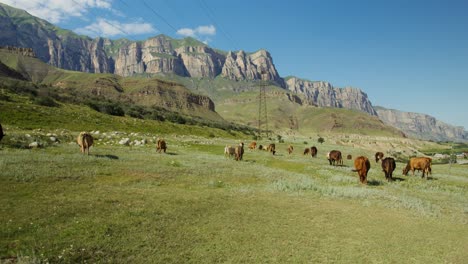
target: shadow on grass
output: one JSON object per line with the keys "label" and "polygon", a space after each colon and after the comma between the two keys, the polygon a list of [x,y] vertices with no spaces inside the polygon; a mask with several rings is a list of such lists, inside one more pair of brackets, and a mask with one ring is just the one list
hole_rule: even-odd
{"label": "shadow on grass", "polygon": [[119,157],[115,155],[111,155],[107,154],[108,155],[103,155],[95,154],[97,155],[92,155],[98,158],[106,158],[116,160],[120,159],[119,158]]}
{"label": "shadow on grass", "polygon": [[177,153],[173,152],[167,152],[164,154],[172,156],[179,155]]}
{"label": "shadow on grass", "polygon": [[367,184],[370,186],[379,186],[383,185],[383,182],[376,180],[371,180],[367,181]]}
{"label": "shadow on grass", "polygon": [[405,181],[405,179],[403,178],[396,177],[392,177],[393,179],[393,181]]}

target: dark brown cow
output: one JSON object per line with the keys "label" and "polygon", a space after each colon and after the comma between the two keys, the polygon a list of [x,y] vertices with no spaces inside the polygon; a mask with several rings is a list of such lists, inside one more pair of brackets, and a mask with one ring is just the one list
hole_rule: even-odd
{"label": "dark brown cow", "polygon": [[426,174],[428,175],[431,171],[431,160],[430,158],[422,157],[414,157],[413,156],[407,164],[407,165],[403,170],[403,175],[407,175],[410,170],[412,171],[413,177],[414,175],[414,171],[417,170],[422,170],[422,177],[423,179]]}
{"label": "dark brown cow", "polygon": [[363,184],[367,184],[367,174],[370,168],[370,163],[367,157],[361,156],[360,156],[356,158],[354,162],[355,170],[352,170],[358,172],[360,182]]}
{"label": "dark brown cow", "polygon": [[292,153],[294,148],[293,147],[292,145],[289,145],[287,149],[289,155],[290,154]]}
{"label": "dark brown cow", "polygon": [[312,157],[316,157],[318,152],[317,148],[314,146],[312,146],[311,149],[311,153]]}
{"label": "dark brown cow", "polygon": [[274,156],[276,152],[275,149],[275,144],[273,143],[271,144],[269,144],[267,148],[267,151],[272,153]]}
{"label": "dark brown cow", "polygon": [[383,159],[384,155],[385,154],[381,152],[376,152],[375,155],[376,164],[379,160]]}
{"label": "dark brown cow", "polygon": [[243,159],[244,149],[244,144],[242,141],[235,149],[235,160],[238,161],[239,161]]}
{"label": "dark brown cow", "polygon": [[327,158],[329,161],[330,165],[338,165],[343,164],[342,157],[342,155],[340,151],[336,150],[332,150],[327,154]]}
{"label": "dark brown cow", "polygon": [[1,124],[0,125],[0,142],[4,136],[3,130]]}
{"label": "dark brown cow", "polygon": [[254,141],[250,143],[248,147],[249,149],[254,150],[256,149],[257,145],[258,144]]}
{"label": "dark brown cow", "polygon": [[310,148],[305,148],[303,154],[304,155],[310,154]]}
{"label": "dark brown cow", "polygon": [[348,160],[351,160],[352,159],[352,155],[350,154],[348,154],[347,157]]}
{"label": "dark brown cow", "polygon": [[388,158],[384,158],[381,163],[382,168],[385,174],[385,177],[387,181],[393,181],[393,177],[392,174],[396,167],[396,164],[394,159],[390,157],[386,157]]}
{"label": "dark brown cow", "polygon": [[166,140],[160,139],[158,138],[157,143],[157,152],[161,153],[163,151],[165,154],[167,149],[167,145],[165,141]]}
{"label": "dark brown cow", "polygon": [[258,149],[260,150],[264,150],[264,147],[261,145],[259,145]]}

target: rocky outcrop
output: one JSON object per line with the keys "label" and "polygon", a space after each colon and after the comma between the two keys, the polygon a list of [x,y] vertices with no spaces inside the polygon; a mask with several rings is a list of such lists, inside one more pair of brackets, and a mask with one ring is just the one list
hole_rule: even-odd
{"label": "rocky outcrop", "polygon": [[433,117],[425,114],[407,112],[379,107],[375,107],[379,118],[385,123],[401,130],[406,134],[413,137],[426,140],[444,141],[468,142],[468,132],[463,127],[453,126],[440,121]]}
{"label": "rocky outcrop", "polygon": [[279,75],[273,63],[272,57],[268,51],[264,50],[260,50],[251,54],[247,54],[242,50],[236,53],[230,51],[226,57],[226,58],[221,75],[226,78],[233,80],[258,80],[271,81],[282,87],[285,87],[283,79]]}
{"label": "rocky outcrop", "polygon": [[286,85],[287,89],[299,95],[302,95],[309,104],[324,107],[331,107],[351,109],[362,111],[376,116],[377,114],[366,94],[359,89],[350,87],[342,88],[334,88],[330,83],[321,81],[309,81],[300,79],[295,77],[291,77],[286,80]]}

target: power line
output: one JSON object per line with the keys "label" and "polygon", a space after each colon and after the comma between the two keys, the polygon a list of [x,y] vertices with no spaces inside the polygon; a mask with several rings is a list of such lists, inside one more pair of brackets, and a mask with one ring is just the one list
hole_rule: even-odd
{"label": "power line", "polygon": [[158,17],[171,28],[175,31],[173,32],[177,32],[177,29],[168,22],[163,16],[158,13],[150,6],[145,2],[147,1],[141,0],[142,3],[149,9]]}
{"label": "power line", "polygon": [[215,18],[215,14],[212,9],[208,6],[204,0],[199,0],[200,7],[201,7],[207,16],[210,20],[216,27],[220,29],[221,32],[226,38],[234,47],[236,50],[240,50],[238,48],[237,42],[232,38],[229,35],[221,26],[221,25],[216,22]]}

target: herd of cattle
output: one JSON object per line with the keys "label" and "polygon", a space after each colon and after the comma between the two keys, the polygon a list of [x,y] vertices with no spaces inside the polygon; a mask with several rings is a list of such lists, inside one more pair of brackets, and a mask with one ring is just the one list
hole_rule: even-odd
{"label": "herd of cattle", "polygon": [[[431,164],[432,166],[432,159],[428,157],[413,157],[408,162],[406,166],[403,170],[403,175],[407,175],[410,170],[414,177],[415,170],[422,171],[422,178],[426,177],[427,180],[428,175],[432,173]],[[381,160],[381,167],[387,181],[394,181],[393,173],[396,168],[395,158],[389,157],[384,158],[384,153],[380,152],[375,152],[375,162],[377,163]],[[367,175],[371,166],[368,158],[364,156],[359,156],[354,161],[354,169],[353,171],[358,173],[359,179],[362,184],[367,184]],[[234,147],[232,146],[226,145],[224,151],[225,157],[233,157],[237,161],[242,160],[244,152],[244,143],[240,143],[239,145]],[[333,150],[327,153],[327,157],[329,164],[334,166],[339,165],[343,166],[343,160],[341,151],[337,150]],[[312,147],[304,149],[303,155],[311,155],[312,157],[316,157],[318,151],[316,147],[312,145]],[[265,150],[275,155],[276,151],[276,147],[275,144],[269,144],[266,148],[260,144],[258,147],[259,150]],[[257,144],[255,141],[249,144],[248,148],[253,150],[257,149]],[[291,154],[294,148],[290,144],[287,149],[288,154]],[[347,155],[348,160],[352,160],[352,155]]]}
{"label": "herd of cattle", "polygon": [[[414,157],[409,160],[406,166],[403,170],[403,174],[407,175],[410,170],[414,176],[415,170],[422,171],[422,179],[432,173],[431,164],[432,166],[432,159],[428,157]],[[381,166],[387,181],[393,181],[393,172],[396,168],[396,164],[394,158],[388,157],[384,158],[384,153],[378,151],[375,155],[375,160],[377,164],[381,159]],[[354,171],[358,173],[360,182],[363,184],[367,184],[367,175],[371,166],[368,158],[364,156],[359,156],[354,161]],[[89,155],[89,150],[94,141],[92,135],[87,132],[81,132],[77,138],[77,142],[80,147],[80,151],[85,154]],[[224,153],[226,157],[233,157],[237,161],[243,160],[244,150],[244,143],[241,143],[236,146],[225,146]],[[329,164],[334,166],[339,165],[343,165],[342,153],[337,150],[333,150],[327,153],[327,157]],[[254,141],[247,146],[251,150],[264,150],[273,154],[274,156],[276,153],[276,147],[274,143],[268,145],[267,147],[258,144]],[[166,153],[167,145],[164,139],[158,139],[156,145],[156,149],[159,153],[163,152]],[[312,147],[304,149],[303,155],[311,155],[312,157],[316,157],[318,151],[316,147],[312,145]],[[290,144],[287,149],[288,154],[292,153],[294,148]],[[2,126],[0,125],[0,141],[4,136]],[[352,155],[347,155],[348,160],[352,159]]]}

